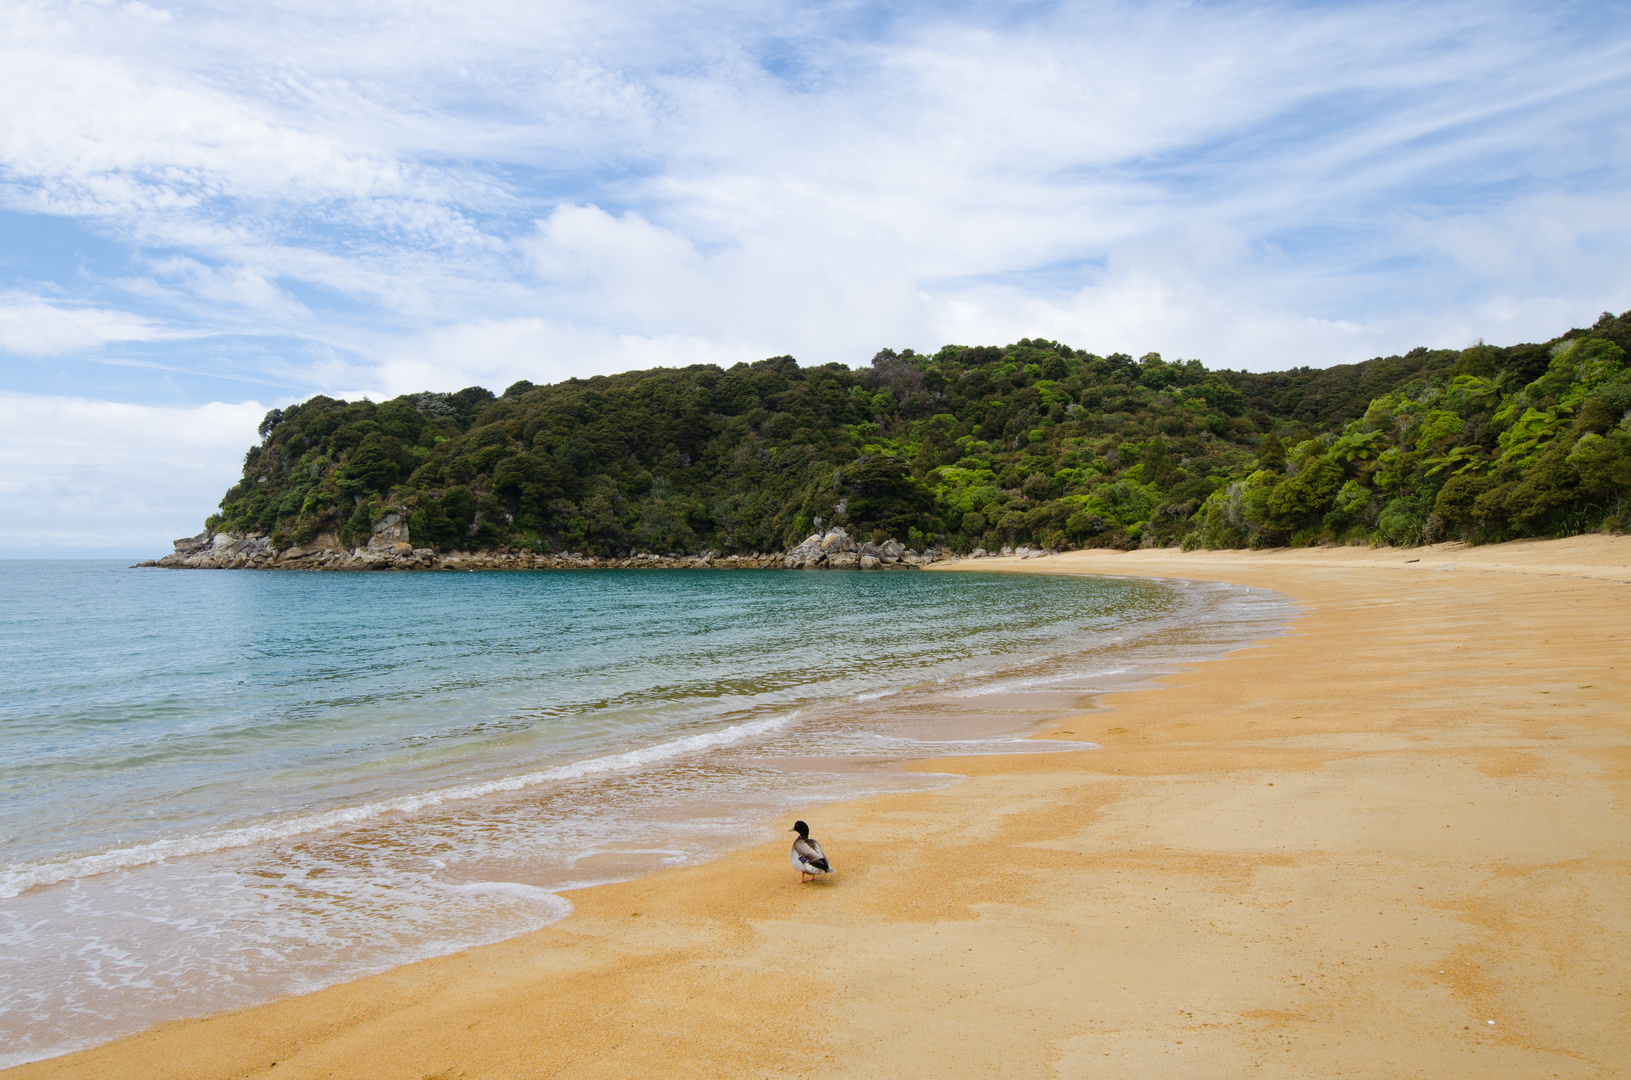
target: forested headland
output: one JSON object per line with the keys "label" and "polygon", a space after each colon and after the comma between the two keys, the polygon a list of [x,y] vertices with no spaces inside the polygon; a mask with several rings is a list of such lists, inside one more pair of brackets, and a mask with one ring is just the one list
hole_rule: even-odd
{"label": "forested headland", "polygon": [[1208,369],[1200,361],[1086,352],[1055,341],[1024,339],[1009,346],[947,346],[932,354],[883,349],[864,367],[802,367],[790,356],[747,364],[659,369],[554,383],[407,395],[379,403],[318,397],[267,415],[236,484],[207,523],[210,531],[266,536],[277,550],[331,536],[346,546],[362,543],[388,513],[405,520],[413,545],[448,550],[580,551],[600,554],[779,551],[823,526],[843,525],[853,537],[962,549],[1027,543],[1056,549],[1181,544],[1187,547],[1253,547],[1339,543],[1484,542],[1626,529],[1631,516],[1631,311],[1543,343],[1414,351],[1350,365],[1260,373]]}

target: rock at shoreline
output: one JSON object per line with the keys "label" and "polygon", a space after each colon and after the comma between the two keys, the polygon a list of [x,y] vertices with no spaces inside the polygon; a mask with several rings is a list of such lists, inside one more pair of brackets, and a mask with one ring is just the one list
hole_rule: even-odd
{"label": "rock at shoreline", "polygon": [[276,550],[269,536],[206,532],[174,541],[174,553],[138,565],[177,569],[294,569],[336,571],[429,570],[453,571],[624,568],[767,569],[909,569],[957,556],[943,549],[929,548],[920,554],[892,539],[882,544],[856,542],[841,526],[811,535],[787,553],[722,555],[713,549],[695,555],[632,553],[620,558],[602,558],[577,552],[547,553],[528,550],[436,553],[433,549],[412,547],[404,513],[394,509],[381,518],[364,544],[346,550],[335,534],[321,534],[306,544]]}

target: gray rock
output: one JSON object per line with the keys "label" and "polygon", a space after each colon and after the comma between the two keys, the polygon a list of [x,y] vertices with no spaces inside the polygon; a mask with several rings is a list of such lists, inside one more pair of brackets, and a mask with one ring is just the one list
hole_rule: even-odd
{"label": "gray rock", "polygon": [[[823,538],[821,534],[813,534],[786,553],[785,559],[800,563],[819,557],[822,553],[821,542]],[[787,562],[790,567],[792,562]]]}
{"label": "gray rock", "polygon": [[373,527],[367,546],[373,549],[393,549],[397,544],[408,543],[410,539],[408,526],[404,514],[397,510],[392,510],[384,515]]}
{"label": "gray rock", "polygon": [[869,570],[877,568],[880,564],[880,560],[875,555],[869,554],[859,556],[859,568]]}
{"label": "gray rock", "polygon": [[854,552],[858,550],[858,546],[842,527],[835,527],[828,530],[822,538],[820,546],[823,551],[830,554],[834,552]]}
{"label": "gray rock", "polygon": [[173,542],[174,554],[182,556],[192,555],[211,545],[212,536],[207,530],[194,537],[178,539]]}

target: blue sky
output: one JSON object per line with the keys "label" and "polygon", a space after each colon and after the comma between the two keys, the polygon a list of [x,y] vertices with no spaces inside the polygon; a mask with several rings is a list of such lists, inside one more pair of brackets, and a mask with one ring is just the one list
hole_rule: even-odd
{"label": "blue sky", "polygon": [[374,396],[706,361],[727,364],[790,352],[806,363],[863,363],[877,348],[1001,342],[1041,334],[1097,351],[1158,352],[1255,370],[1350,361],[1411,348],[1539,339],[1631,305],[1631,9],[1609,4],[1396,3],[882,4],[856,3],[161,3],[0,1],[0,552],[158,554],[212,511],[265,409],[318,393]]}

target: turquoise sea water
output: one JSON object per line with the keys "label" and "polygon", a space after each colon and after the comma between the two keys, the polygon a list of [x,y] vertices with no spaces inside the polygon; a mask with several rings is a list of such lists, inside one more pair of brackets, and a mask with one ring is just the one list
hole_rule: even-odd
{"label": "turquoise sea water", "polygon": [[31,1060],[166,1019],[246,1004],[540,927],[568,910],[558,890],[704,857],[774,835],[764,822],[792,813],[818,821],[820,801],[952,782],[896,768],[906,758],[1049,747],[1019,737],[1113,689],[1276,631],[1290,611],[1280,598],[1244,587],[985,574],[642,571],[374,575],[136,570],[102,562],[0,562],[0,1066]]}

